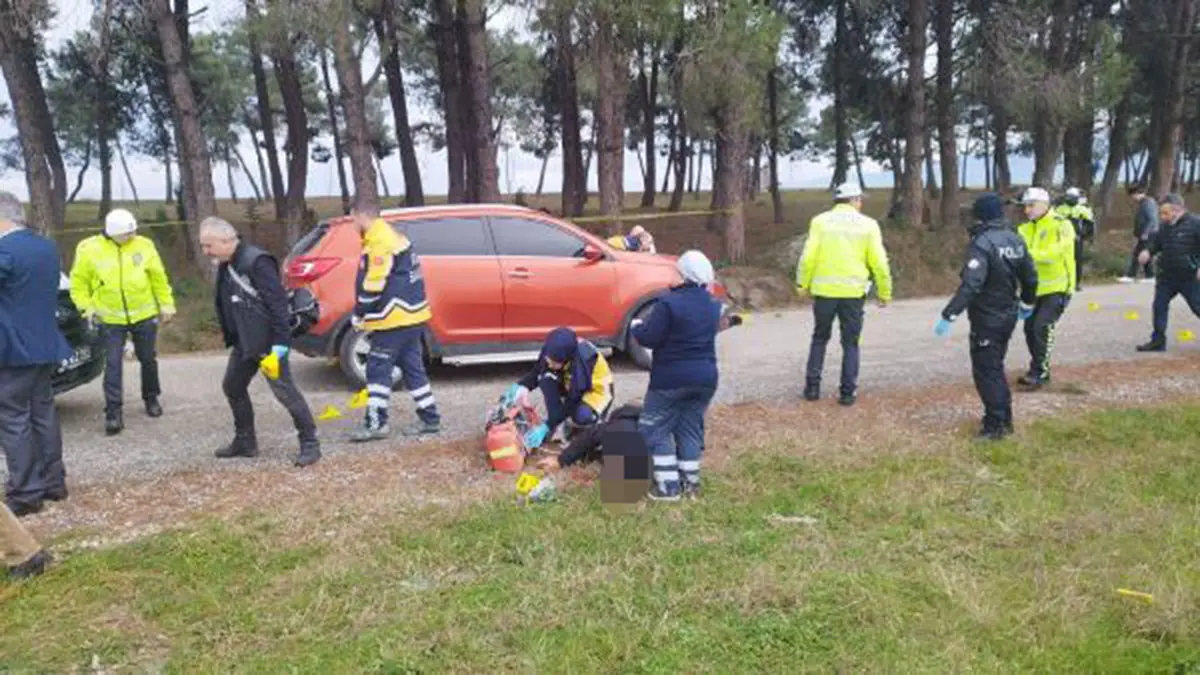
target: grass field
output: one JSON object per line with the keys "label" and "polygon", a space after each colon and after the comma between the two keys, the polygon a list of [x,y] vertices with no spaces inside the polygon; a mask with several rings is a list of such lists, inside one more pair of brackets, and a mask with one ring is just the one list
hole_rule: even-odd
{"label": "grass field", "polygon": [[[453,515],[433,508],[373,517],[330,503],[314,503],[305,513],[263,513],[98,552],[78,553],[35,583],[0,590],[0,671],[52,673],[96,667],[175,672],[1121,672],[1200,673],[1200,506],[1194,438],[1200,431],[1200,404],[1167,408],[1118,410],[1034,425],[1012,442],[986,446],[910,430],[864,435],[842,429],[748,437],[724,470],[708,472],[704,499],[617,516],[604,510],[594,489],[570,489],[558,503],[524,508],[499,499]],[[1152,603],[1118,594],[1118,587],[1153,594]]]}
{"label": "grass field", "polygon": [[[784,191],[785,222],[775,223],[769,197],[765,193],[746,205],[746,259],[737,271],[726,269],[721,272],[774,291],[768,295],[773,304],[791,301],[790,294],[779,294],[778,288],[788,289],[795,262],[788,245],[805,232],[810,218],[829,207],[829,192],[818,190]],[[882,221],[898,298],[948,294],[954,290],[967,233],[957,224],[943,228],[889,226],[884,220],[889,199],[889,190],[870,191],[864,211]],[[134,211],[146,228],[142,231],[155,239],[180,291],[180,321],[162,330],[161,349],[166,353],[219,347],[209,290],[189,262],[185,236],[177,225],[160,226],[156,223],[176,220],[174,207],[151,201],[140,205],[120,204]],[[666,213],[668,199],[661,196],[655,208],[640,208],[640,193],[628,193],[626,229],[637,222],[654,233],[658,250],[672,254],[699,247],[721,266],[724,255],[721,234],[708,228],[706,215],[674,215]],[[1113,278],[1121,272],[1129,256],[1129,208],[1120,197],[1112,218],[1102,225],[1099,245],[1086,273],[1095,278]],[[218,203],[219,213],[282,258],[287,252],[282,239],[283,225],[273,222],[271,204],[241,200],[238,204],[227,200]],[[99,227],[96,203],[82,202],[68,205],[67,230]],[[341,213],[340,197],[312,197],[308,205],[320,219]],[[709,193],[684,196],[683,212],[703,211],[709,207]],[[57,237],[69,265],[75,245],[87,233],[70,232]],[[560,200],[556,194],[528,198],[529,206],[557,211]],[[586,222],[581,225],[600,234],[606,231],[607,223]],[[595,216],[599,201],[593,195],[584,217]],[[961,202],[968,206],[973,195],[964,192]],[[431,204],[444,198],[430,197]]]}

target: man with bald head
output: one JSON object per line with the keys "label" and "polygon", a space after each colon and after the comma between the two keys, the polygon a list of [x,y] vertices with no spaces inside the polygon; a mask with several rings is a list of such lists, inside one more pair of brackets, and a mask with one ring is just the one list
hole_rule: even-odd
{"label": "man with bald head", "polygon": [[71,356],[72,350],[58,328],[57,311],[61,270],[58,251],[53,242],[26,228],[23,205],[10,193],[0,193],[0,447],[4,451],[8,473],[6,499],[9,509],[18,517],[40,512],[46,500],[55,501],[66,499],[65,472],[62,457],[62,436],[53,396],[52,379],[59,364]]}
{"label": "man with bald head", "polygon": [[314,418],[305,399],[292,380],[288,358],[291,336],[287,293],[282,284],[276,259],[263,249],[243,242],[231,224],[217,217],[209,217],[200,223],[200,243],[202,252],[218,265],[215,295],[217,315],[226,346],[232,349],[223,382],[223,391],[232,409],[235,425],[235,437],[229,445],[216,451],[217,458],[255,457],[258,453],[253,409],[248,389],[264,358],[271,354],[279,361],[279,376],[267,381],[272,393],[291,415],[299,436],[299,452],[294,459],[295,466],[303,467],[313,464],[322,458]]}

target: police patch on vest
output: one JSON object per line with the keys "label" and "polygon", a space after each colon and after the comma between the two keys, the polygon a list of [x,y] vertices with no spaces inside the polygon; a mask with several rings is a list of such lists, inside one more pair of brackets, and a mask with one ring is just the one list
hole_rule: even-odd
{"label": "police patch on vest", "polygon": [[135,253],[132,257],[132,263],[136,266],[142,265],[143,260],[143,253]]}
{"label": "police patch on vest", "polygon": [[372,258],[371,264],[375,266],[383,266],[384,262],[384,258],[381,256],[376,256]]}

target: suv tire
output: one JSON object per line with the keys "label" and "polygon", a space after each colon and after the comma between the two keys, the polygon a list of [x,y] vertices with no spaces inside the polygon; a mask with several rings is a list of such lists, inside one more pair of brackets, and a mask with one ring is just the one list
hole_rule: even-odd
{"label": "suv tire", "polygon": [[[357,392],[366,386],[366,357],[369,350],[369,342],[365,333],[349,326],[343,333],[339,343],[338,352],[338,358],[339,366],[352,388]],[[401,378],[401,370],[397,367],[393,367],[393,388]]]}
{"label": "suv tire", "polygon": [[[639,369],[646,370],[650,370],[652,363],[652,350],[640,345],[633,336],[631,328],[627,328],[626,346],[625,351],[629,358]],[[647,305],[639,309],[630,320],[630,325],[635,320],[640,319],[644,321],[649,315],[652,310],[653,303],[648,303]]]}

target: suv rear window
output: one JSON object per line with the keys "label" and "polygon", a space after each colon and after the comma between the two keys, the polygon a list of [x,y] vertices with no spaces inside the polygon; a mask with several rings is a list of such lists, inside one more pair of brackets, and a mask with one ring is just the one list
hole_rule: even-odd
{"label": "suv rear window", "polygon": [[582,256],[585,246],[585,241],[550,224],[526,218],[514,217],[490,217],[493,236],[495,237],[497,250],[501,256],[521,256],[570,258]]}
{"label": "suv rear window", "polygon": [[328,231],[330,226],[328,222],[321,222],[309,232],[301,237],[293,247],[289,254],[288,258],[293,258],[304,255],[313,249]]}
{"label": "suv rear window", "polygon": [[412,241],[415,252],[420,256],[495,256],[495,250],[488,236],[482,219],[465,217],[448,217],[397,221],[392,224],[399,231],[405,234]]}

